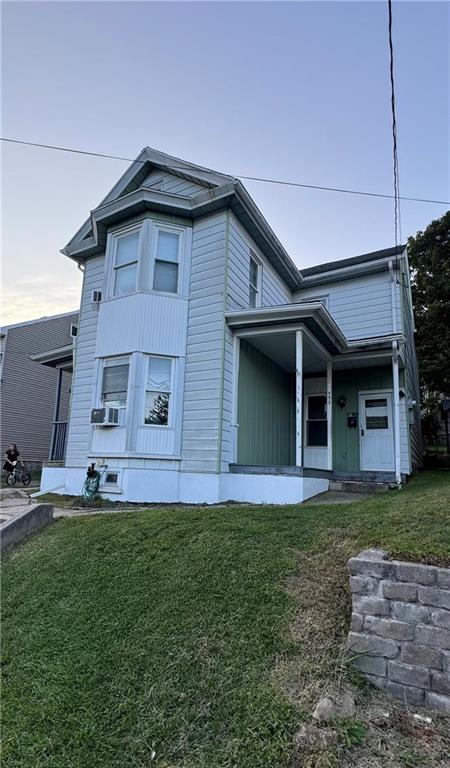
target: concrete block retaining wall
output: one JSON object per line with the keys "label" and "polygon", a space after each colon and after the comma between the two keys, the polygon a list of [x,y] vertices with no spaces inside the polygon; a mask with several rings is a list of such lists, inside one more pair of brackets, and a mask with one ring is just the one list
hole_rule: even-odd
{"label": "concrete block retaining wall", "polygon": [[34,504],[20,511],[8,520],[1,524],[0,529],[0,550],[2,554],[17,544],[30,534],[49,524],[53,521],[53,506],[46,504]]}
{"label": "concrete block retaining wall", "polygon": [[354,664],[372,683],[413,706],[424,706],[450,713],[450,569],[406,562],[389,560],[387,553],[381,550],[366,550],[348,561],[352,602],[351,630],[348,639],[348,648]]}

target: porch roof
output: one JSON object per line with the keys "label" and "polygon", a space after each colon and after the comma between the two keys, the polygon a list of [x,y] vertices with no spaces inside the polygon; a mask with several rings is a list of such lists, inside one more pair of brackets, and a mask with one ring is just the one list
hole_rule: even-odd
{"label": "porch roof", "polygon": [[34,355],[30,356],[31,360],[50,367],[57,368],[61,368],[68,371],[72,371],[73,367],[73,356],[74,348],[72,344],[50,350]]}
{"label": "porch roof", "polygon": [[387,356],[392,354],[392,342],[397,341],[404,341],[403,335],[399,333],[353,340],[348,340],[323,304],[319,301],[311,301],[279,306],[261,307],[244,310],[233,311],[226,313],[226,319],[229,326],[237,331],[252,331],[270,329],[274,330],[278,326],[280,331],[295,331],[299,326],[307,329],[320,344],[329,357],[339,361],[339,367],[353,367],[364,360],[373,360],[375,365]]}
{"label": "porch roof", "polygon": [[300,323],[306,326],[322,345],[331,354],[337,354],[343,350],[347,342],[345,337],[332,317],[320,301],[313,301],[279,306],[261,307],[245,310],[234,311],[226,313],[226,319],[229,326],[236,329],[244,329],[294,325]]}

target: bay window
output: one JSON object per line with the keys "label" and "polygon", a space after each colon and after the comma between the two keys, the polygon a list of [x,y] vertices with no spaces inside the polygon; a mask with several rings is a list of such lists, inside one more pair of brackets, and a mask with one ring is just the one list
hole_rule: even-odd
{"label": "bay window", "polygon": [[145,411],[144,422],[147,425],[158,426],[169,426],[171,416],[172,382],[172,360],[169,358],[155,357],[151,356],[148,360],[148,365],[145,396]]}
{"label": "bay window", "polygon": [[129,295],[137,291],[149,291],[177,295],[183,282],[184,257],[186,238],[186,232],[184,228],[168,225],[147,219],[121,230],[116,230],[108,236],[108,297],[115,297]]}

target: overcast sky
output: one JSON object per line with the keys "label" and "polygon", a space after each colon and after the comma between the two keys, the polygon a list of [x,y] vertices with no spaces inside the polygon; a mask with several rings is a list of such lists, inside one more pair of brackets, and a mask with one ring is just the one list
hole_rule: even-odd
{"label": "overcast sky", "polygon": [[[3,3],[2,136],[133,157],[146,145],[224,172],[391,193],[392,189],[392,151],[388,75],[387,2],[164,2],[25,2]],[[2,171],[3,193],[3,324],[68,310],[78,307],[81,277],[76,265],[58,252],[127,167],[123,162],[3,144]],[[449,201],[449,4],[442,2],[395,2],[394,12],[400,176],[402,194]],[[248,182],[246,186],[299,268],[390,246],[394,242],[392,201]],[[402,239],[443,214],[448,206],[406,202],[402,204]]]}

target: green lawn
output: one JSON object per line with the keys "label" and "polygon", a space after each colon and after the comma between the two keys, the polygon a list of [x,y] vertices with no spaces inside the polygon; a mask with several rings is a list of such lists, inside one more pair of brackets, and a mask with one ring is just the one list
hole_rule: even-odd
{"label": "green lawn", "polygon": [[[280,660],[302,651],[301,642],[289,631],[298,606],[286,583],[297,572],[299,556],[317,557],[339,549],[341,558],[364,547],[379,545],[388,548],[392,554],[450,563],[450,471],[422,473],[401,491],[381,494],[353,504],[332,506],[164,508],[64,519],[30,539],[4,559],[2,574],[3,768],[286,768],[292,765],[291,742],[297,723],[307,714],[281,691],[274,671]],[[324,566],[332,571],[336,565],[327,555]],[[345,587],[347,575],[342,569],[341,587]]]}

